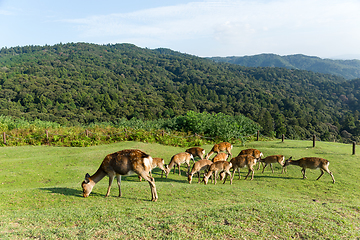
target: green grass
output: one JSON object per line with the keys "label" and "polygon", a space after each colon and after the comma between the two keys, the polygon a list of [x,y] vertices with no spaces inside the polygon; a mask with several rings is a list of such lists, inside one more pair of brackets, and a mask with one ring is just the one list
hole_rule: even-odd
{"label": "green grass", "polygon": [[[353,146],[335,143],[317,142],[314,149],[311,141],[292,141],[288,140],[284,143],[277,141],[247,143],[246,147],[235,145],[232,152],[235,156],[244,148],[256,148],[262,151],[264,155],[283,154],[294,159],[309,156],[323,157],[330,161],[330,168],[337,182],[333,185],[331,178],[326,172],[320,180],[314,181],[320,175],[320,170],[307,170],[307,180],[302,179],[301,168],[289,165],[287,174],[281,174],[281,169],[279,165],[274,164],[274,175],[269,167],[263,173],[257,170],[253,181],[242,180],[248,170],[242,169],[242,179],[238,180],[236,175],[232,185],[218,181],[217,185],[210,184],[197,184],[196,177],[191,185],[187,183],[184,166],[181,177],[171,172],[168,179],[160,178],[161,171],[155,168],[153,172],[159,197],[157,202],[151,202],[150,188],[147,182],[139,182],[136,175],[122,178],[122,198],[117,198],[118,191],[115,183],[108,198],[104,198],[109,178],[105,178],[96,185],[89,198],[82,198],[81,183],[86,173],[94,174],[106,154],[129,148],[138,148],[155,157],[163,157],[168,164],[171,156],[186,149],[184,148],[134,142],[127,142],[83,148],[72,148],[41,146],[6,147],[0,149],[0,239],[7,239],[154,239],[331,239],[360,239],[360,224],[359,157],[351,155]],[[205,145],[206,153],[213,146]]]}

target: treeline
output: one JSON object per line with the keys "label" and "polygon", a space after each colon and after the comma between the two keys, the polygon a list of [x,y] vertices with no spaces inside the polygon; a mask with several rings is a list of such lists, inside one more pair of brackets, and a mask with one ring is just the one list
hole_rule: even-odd
{"label": "treeline", "polygon": [[333,75],[281,68],[252,68],[224,63],[216,63],[210,60],[165,49],[142,49],[130,44],[100,45],[81,43],[70,43],[51,46],[32,46],[9,48],[2,48],[0,52],[0,114],[26,120],[39,119],[43,121],[56,122],[63,126],[84,125],[100,122],[110,122],[115,123],[124,119],[156,120],[173,118],[184,115],[190,111],[194,113],[220,113],[235,117],[243,115],[253,120],[261,126],[263,135],[279,137],[283,134],[292,139],[308,139],[314,134],[324,141],[359,141],[360,129],[359,109],[360,87],[360,79],[348,81],[344,78]]}

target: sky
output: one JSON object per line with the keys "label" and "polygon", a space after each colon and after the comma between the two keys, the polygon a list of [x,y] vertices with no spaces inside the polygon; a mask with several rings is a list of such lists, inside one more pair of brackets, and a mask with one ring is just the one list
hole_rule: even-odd
{"label": "sky", "polygon": [[59,1],[45,0],[0,0],[0,48],[31,45],[52,45],[60,43],[83,42],[102,44],[131,43],[143,48],[165,48],[202,57],[224,56],[240,56],[270,53],[281,55],[301,54],[326,58],[360,58],[360,0],[204,0],[200,1],[178,0],[132,0],[128,1],[116,0],[63,0]]}

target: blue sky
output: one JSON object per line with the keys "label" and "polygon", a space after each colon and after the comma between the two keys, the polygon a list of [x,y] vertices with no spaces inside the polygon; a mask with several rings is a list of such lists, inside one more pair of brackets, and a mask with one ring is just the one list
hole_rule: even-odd
{"label": "blue sky", "polygon": [[42,0],[0,0],[0,48],[5,47],[32,45],[39,45],[74,42],[85,42],[101,44],[116,43],[131,43],[140,47],[155,48],[163,47],[178,51],[203,57],[214,56],[236,56],[253,55],[263,53],[272,53],[281,55],[300,54],[330,58],[345,55],[349,58],[360,58],[360,0],[232,0],[193,1],[165,0],[146,1],[134,0],[130,1],[110,0],[95,1],[91,0],[64,0],[60,1]]}

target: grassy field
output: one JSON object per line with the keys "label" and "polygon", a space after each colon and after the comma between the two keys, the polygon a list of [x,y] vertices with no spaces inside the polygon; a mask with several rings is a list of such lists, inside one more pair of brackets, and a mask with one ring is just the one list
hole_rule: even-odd
{"label": "grassy field", "polygon": [[[0,239],[7,239],[165,239],[360,239],[360,200],[359,157],[351,155],[353,146],[335,143],[318,142],[314,149],[310,141],[288,141],[284,143],[277,141],[247,143],[246,146],[235,145],[232,153],[236,156],[243,148],[256,148],[262,151],[264,155],[283,154],[294,159],[309,156],[323,157],[330,161],[330,168],[336,180],[334,185],[330,177],[326,172],[320,180],[314,181],[320,175],[320,170],[307,170],[307,180],[302,179],[301,168],[289,165],[287,174],[281,174],[281,167],[274,163],[275,173],[271,173],[269,166],[263,174],[257,170],[253,181],[243,180],[247,170],[242,168],[242,180],[235,177],[233,183],[198,184],[195,178],[192,185],[188,184],[184,166],[181,177],[171,172],[168,179],[160,178],[161,171],[155,168],[153,172],[159,197],[157,202],[151,202],[150,186],[146,181],[139,182],[136,175],[122,178],[122,198],[117,198],[118,190],[114,183],[109,198],[104,198],[109,178],[105,178],[96,185],[89,198],[82,198],[81,184],[86,173],[93,174],[108,153],[130,148],[139,148],[154,157],[163,157],[168,164],[171,156],[186,149],[182,148],[134,142],[127,142],[84,148],[74,148],[39,146],[9,147],[0,148]],[[208,153],[212,146],[203,146]]]}

